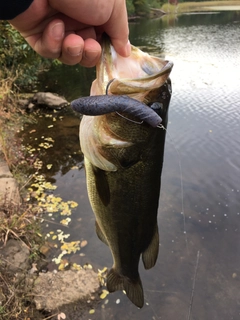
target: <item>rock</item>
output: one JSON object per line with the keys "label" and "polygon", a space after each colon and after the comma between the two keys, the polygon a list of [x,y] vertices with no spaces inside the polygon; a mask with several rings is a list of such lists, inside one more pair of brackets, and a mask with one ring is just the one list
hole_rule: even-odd
{"label": "rock", "polygon": [[29,99],[25,98],[21,99],[20,98],[17,102],[19,107],[23,109],[24,109],[28,106],[29,102]]}
{"label": "rock", "polygon": [[5,206],[6,208],[9,204],[18,206],[20,203],[21,202],[18,187],[18,185],[15,179],[13,178],[0,178],[0,206]]}
{"label": "rock", "polygon": [[2,256],[3,260],[1,266],[2,268],[7,268],[7,270],[13,273],[19,272],[20,271],[24,271],[29,268],[29,257],[30,251],[25,244],[20,241],[13,239],[11,239],[7,241],[6,246],[1,249],[0,252],[0,261]]}
{"label": "rock", "polygon": [[18,185],[11,172],[10,171],[8,166],[5,160],[3,160],[3,156],[1,153],[0,158],[0,206],[6,206],[10,203],[15,205],[19,205],[21,202],[18,186]]}
{"label": "rock", "polygon": [[12,178],[13,176],[9,169],[9,168],[6,162],[2,161],[0,161],[0,178],[5,178],[10,177]]}
{"label": "rock", "polygon": [[39,249],[40,253],[45,256],[46,256],[48,252],[49,252],[51,248],[50,245],[49,246],[47,242],[43,244]]}
{"label": "rock", "polygon": [[71,270],[56,272],[40,273],[38,277],[35,282],[33,290],[34,300],[37,309],[39,310],[43,309],[47,311],[55,310],[65,305],[74,303],[78,301],[86,300],[92,293],[98,291],[99,287],[98,275],[92,270],[88,269],[79,270],[77,271]]}
{"label": "rock", "polygon": [[48,92],[37,92],[33,97],[31,102],[36,106],[43,106],[43,105],[52,109],[60,109],[67,105],[69,103],[65,99],[55,94]]}
{"label": "rock", "polygon": [[30,102],[27,106],[28,113],[29,112],[33,112],[35,107],[35,104],[34,104]]}
{"label": "rock", "polygon": [[[166,14],[166,12],[160,9],[154,8],[150,8],[150,17],[160,17]],[[175,1],[177,0],[172,0]]]}

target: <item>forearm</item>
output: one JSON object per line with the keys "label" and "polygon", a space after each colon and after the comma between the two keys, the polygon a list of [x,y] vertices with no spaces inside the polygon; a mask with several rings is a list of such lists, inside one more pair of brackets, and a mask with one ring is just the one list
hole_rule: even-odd
{"label": "forearm", "polygon": [[34,0],[0,0],[0,20],[10,20],[14,18],[18,15],[26,10],[30,5],[33,1]]}

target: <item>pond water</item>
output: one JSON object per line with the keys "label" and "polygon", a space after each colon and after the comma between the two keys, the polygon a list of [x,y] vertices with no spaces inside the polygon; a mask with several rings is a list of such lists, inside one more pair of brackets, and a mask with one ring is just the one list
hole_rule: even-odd
{"label": "pond water", "polygon": [[[199,320],[240,319],[240,88],[240,55],[239,51],[240,29],[240,11],[222,12],[190,14],[178,16],[168,16],[154,20],[142,20],[130,25],[130,37],[133,44],[150,53],[174,61],[174,67],[171,75],[173,91],[169,112],[169,122],[166,142],[158,220],[160,235],[160,251],[156,266],[147,271],[140,265],[140,271],[145,294],[145,306],[140,310],[133,305],[121,291],[109,295],[97,306],[94,314],[85,313],[80,319],[130,319]],[[82,167],[83,159],[78,143],[78,132],[79,118],[69,110],[57,115],[53,127],[47,127],[53,123],[50,117],[39,118],[37,124],[27,125],[23,133],[24,142],[33,145],[42,137],[51,135],[55,142],[53,147],[44,153],[44,162],[53,164],[52,168],[44,171],[48,180],[58,187],[52,194],[58,195],[65,201],[72,200],[78,202],[78,207],[72,210],[71,222],[65,227],[45,222],[45,232],[60,229],[71,236],[66,241],[87,240],[87,245],[69,257],[71,263],[90,263],[95,270],[112,266],[112,259],[108,248],[99,241],[95,233],[94,217],[88,200],[85,183],[85,174]],[[54,68],[40,80],[40,89],[56,92],[65,96],[69,100],[89,94],[90,85],[95,76],[95,71],[76,67],[59,66]],[[57,213],[47,218],[57,223],[63,218]],[[57,257],[61,252],[59,247],[49,252],[50,257]],[[34,127],[37,131],[30,135]]]}

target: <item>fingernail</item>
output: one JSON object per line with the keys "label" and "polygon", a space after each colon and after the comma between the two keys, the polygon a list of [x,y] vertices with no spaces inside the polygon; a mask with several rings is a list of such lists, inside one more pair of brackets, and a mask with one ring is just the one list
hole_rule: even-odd
{"label": "fingernail", "polygon": [[68,47],[67,49],[68,53],[72,56],[80,56],[82,54],[82,50],[81,47],[77,46],[75,47]]}
{"label": "fingernail", "polygon": [[86,53],[85,51],[84,57],[85,59],[90,60],[96,60],[96,59],[100,53],[98,52],[100,51],[87,51]]}
{"label": "fingernail", "polygon": [[62,24],[61,22],[56,24],[52,27],[51,32],[52,32],[52,36],[56,39],[62,39],[64,36],[64,27],[63,22]]}

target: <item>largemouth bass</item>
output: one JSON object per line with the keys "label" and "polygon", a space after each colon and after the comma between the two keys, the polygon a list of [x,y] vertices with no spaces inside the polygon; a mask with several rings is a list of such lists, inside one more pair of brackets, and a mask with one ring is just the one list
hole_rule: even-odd
{"label": "largemouth bass", "polygon": [[96,68],[97,72],[96,80],[92,84],[90,97],[78,99],[72,102],[73,109],[84,114],[80,126],[80,140],[81,148],[84,154],[88,194],[96,219],[96,231],[99,238],[110,247],[114,263],[107,276],[107,289],[111,292],[124,289],[128,297],[136,306],[142,307],[144,303],[144,297],[142,285],[138,270],[140,255],[146,269],[152,268],[156,263],[159,247],[159,239],[157,217],[163,160],[165,136],[166,131],[162,129],[167,126],[167,116],[171,93],[171,84],[169,78],[173,63],[151,56],[132,46],[132,52],[130,58],[123,58],[116,53],[109,40],[106,36],[102,43],[102,56]]}

